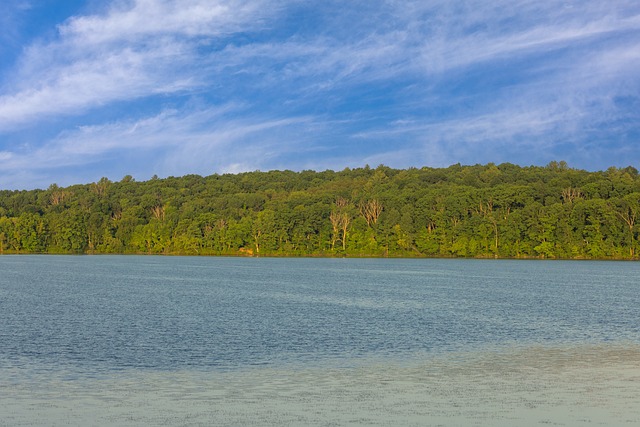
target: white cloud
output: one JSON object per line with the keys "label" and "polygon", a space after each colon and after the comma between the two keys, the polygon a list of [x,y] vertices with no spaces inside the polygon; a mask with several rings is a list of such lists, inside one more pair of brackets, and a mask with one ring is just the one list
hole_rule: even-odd
{"label": "white cloud", "polygon": [[[417,163],[443,166],[460,161],[470,163],[497,161],[535,162],[541,159],[571,158],[591,167],[598,167],[593,155],[596,151],[613,155],[619,149],[612,147],[606,148],[607,139],[614,144],[618,138],[637,128],[640,112],[621,111],[614,100],[617,96],[640,95],[640,83],[635,76],[640,66],[640,41],[631,41],[599,50],[592,50],[579,57],[561,58],[544,62],[543,78],[499,88],[488,96],[482,96],[480,107],[472,106],[453,115],[434,117],[409,117],[391,122],[353,135],[362,140],[398,142],[402,148],[380,153],[366,160],[370,165],[379,162],[406,167]],[[587,144],[591,134],[596,135],[604,128],[609,134],[604,139],[598,134],[600,149]],[[631,119],[612,127],[612,122],[621,117]],[[567,154],[562,152],[568,147],[573,147]],[[621,161],[612,157],[610,161]]]}
{"label": "white cloud", "polygon": [[[304,137],[304,130],[313,125],[310,117],[287,118],[283,119],[264,117],[238,117],[242,107],[231,105],[222,107],[183,112],[168,109],[157,115],[133,121],[125,120],[98,126],[84,126],[72,131],[67,131],[38,148],[25,147],[11,151],[0,152],[3,173],[9,175],[24,170],[42,174],[58,174],[62,171],[77,168],[84,168],[108,159],[116,166],[125,167],[119,173],[123,175],[128,173],[169,175],[184,174],[185,169],[194,173],[210,174],[215,171],[236,169],[243,165],[244,170],[252,170],[264,167],[270,162],[304,148],[295,144]],[[116,173],[117,167],[111,167],[112,175]],[[120,159],[120,163],[116,165],[112,158]]]}
{"label": "white cloud", "polygon": [[461,2],[426,1],[422,2],[383,2],[370,4],[367,10],[372,14],[381,13],[378,18],[363,17],[361,22],[334,22],[335,29],[342,25],[353,27],[353,34],[345,38],[333,37],[330,31],[304,37],[295,37],[285,40],[257,42],[239,45],[230,45],[221,52],[215,52],[211,59],[219,70],[226,69],[261,77],[264,84],[280,84],[298,81],[299,85],[292,88],[305,93],[331,90],[355,84],[359,85],[402,77],[422,80],[423,84],[437,84],[439,79],[448,79],[450,71],[462,73],[473,67],[492,67],[555,52],[566,58],[553,65],[557,68],[572,65],[573,57],[582,51],[607,51],[620,42],[614,38],[640,32],[640,13],[627,4],[618,8],[606,7],[595,1],[581,3],[579,8],[564,7],[568,2],[499,1],[495,2]]}
{"label": "white cloud", "polygon": [[[441,73],[449,70],[528,55],[533,55],[567,48],[580,49],[584,43],[606,39],[617,34],[636,33],[640,30],[640,9],[634,1],[618,1],[613,4],[597,1],[560,1],[496,0],[491,2],[467,1],[454,2],[442,1],[415,2],[400,17],[405,21],[410,41],[422,40],[414,48],[413,54],[417,54],[415,64],[427,73]],[[398,10],[403,10],[403,3],[396,3]],[[606,49],[606,45],[596,46],[590,48]]]}
{"label": "white cloud", "polygon": [[[599,126],[606,127],[621,114],[613,101],[618,96],[638,97],[640,90],[637,72],[640,67],[640,10],[629,7],[612,8],[587,2],[578,9],[554,11],[557,2],[535,3],[536,13],[527,10],[532,4],[520,2],[513,7],[524,6],[518,13],[528,18],[509,27],[499,22],[515,15],[504,2],[496,6],[504,9],[485,14],[487,6],[478,5],[478,12],[451,16],[429,30],[416,61],[412,62],[414,71],[422,68],[425,78],[413,96],[415,100],[422,95],[426,105],[456,105],[456,112],[441,114],[418,116],[410,109],[407,117],[380,125],[355,135],[361,139],[401,141],[401,148],[374,155],[373,160],[388,158],[407,166],[412,164],[412,157],[443,166],[442,159],[453,163],[465,159],[481,158],[485,161],[512,155],[519,146],[524,160],[557,154],[556,147],[568,144],[579,146]],[[468,83],[464,74],[473,68],[482,70],[482,78],[491,81],[491,74],[519,73],[509,85],[500,84],[490,91],[471,87],[470,92],[451,98],[449,92],[438,92],[438,83],[454,84],[457,77],[462,87]],[[621,134],[638,125],[636,121],[619,130]],[[486,25],[477,31],[465,30],[481,23]],[[413,142],[413,149],[405,149],[408,140]],[[550,14],[541,16],[540,7]],[[528,57],[535,58],[524,68]],[[432,99],[434,94],[439,94],[439,101]]]}
{"label": "white cloud", "polygon": [[195,85],[195,78],[188,76],[181,76],[177,79],[170,75],[170,65],[185,57],[186,53],[168,43],[162,43],[153,49],[143,52],[127,48],[119,51],[106,52],[100,55],[83,59],[61,67],[55,67],[38,81],[17,93],[0,97],[0,130],[22,125],[40,117],[63,114],[72,114],[92,107],[126,99],[131,99],[161,93],[174,93]]}
{"label": "white cloud", "polygon": [[[0,144],[2,168],[45,170],[52,164],[78,168],[123,153],[147,152],[150,163],[139,167],[178,175],[191,172],[234,171],[280,167],[324,167],[384,163],[407,167],[413,162],[442,163],[492,153],[498,157],[518,145],[531,153],[552,152],[558,144],[584,141],[591,129],[625,115],[633,120],[621,125],[621,134],[637,123],[638,113],[619,110],[614,99],[620,96],[638,97],[640,90],[640,5],[636,1],[518,0],[473,1],[425,0],[308,3],[295,0],[117,0],[98,14],[74,17],[58,26],[58,37],[30,45],[0,92],[0,132],[12,136],[27,127],[45,125],[62,115],[76,127],[30,150]],[[84,113],[160,95],[166,101],[124,119],[131,110],[125,107],[121,117],[95,126],[82,126]],[[195,99],[202,100],[203,107],[182,110]],[[344,150],[356,141],[363,150]],[[299,159],[290,160],[291,153],[301,153]]]}
{"label": "white cloud", "polygon": [[73,17],[59,27],[60,38],[54,42],[33,45],[23,59],[15,92],[7,89],[0,96],[0,131],[15,128],[40,117],[77,113],[116,101],[135,99],[160,93],[175,93],[204,87],[229,71],[254,75],[254,85],[282,85],[299,78],[299,86],[286,87],[288,91],[303,93],[331,90],[338,86],[390,79],[400,75],[424,76],[425,82],[448,71],[520,55],[530,55],[556,49],[579,48],[581,42],[597,37],[640,30],[640,15],[624,2],[617,8],[605,7],[595,0],[581,3],[553,2],[508,1],[489,2],[390,2],[372,3],[368,10],[387,13],[378,18],[367,16],[367,8],[363,12],[363,23],[353,22],[355,36],[344,39],[332,37],[330,31],[309,36],[228,45],[225,49],[202,54],[199,38],[223,38],[231,34],[268,26],[266,20],[285,9],[285,2],[185,0],[138,0],[133,2],[116,2],[102,15]]}
{"label": "white cloud", "polygon": [[245,29],[259,21],[259,17],[271,8],[276,7],[278,2],[231,0],[136,0],[132,2],[115,2],[107,15],[74,17],[60,27],[61,36],[70,38],[81,44],[99,44],[125,41],[129,43],[133,40],[167,34],[185,35],[190,37],[223,35]]}
{"label": "white cloud", "polygon": [[137,0],[131,4],[119,2],[105,14],[73,18],[59,27],[60,35],[57,40],[35,44],[27,49],[14,78],[0,94],[0,131],[16,129],[40,118],[65,114],[80,114],[89,109],[118,101],[131,100],[160,93],[176,93],[203,85],[202,76],[207,72],[196,65],[199,59],[195,51],[200,47],[197,36],[213,36],[254,27],[261,22],[261,17],[272,12],[258,1],[239,1],[215,2],[200,0],[168,1],[154,0]]}

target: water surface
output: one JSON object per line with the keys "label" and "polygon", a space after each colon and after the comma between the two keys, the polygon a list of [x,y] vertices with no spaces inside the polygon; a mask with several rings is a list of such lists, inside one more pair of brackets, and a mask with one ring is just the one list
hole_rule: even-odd
{"label": "water surface", "polygon": [[553,422],[562,425],[605,422],[622,425],[637,422],[640,404],[638,380],[640,333],[640,264],[627,262],[456,260],[219,258],[128,256],[4,256],[0,258],[0,404],[0,419],[7,425],[71,424],[130,425],[161,424],[216,425],[393,425],[393,420],[415,425],[452,425]]}

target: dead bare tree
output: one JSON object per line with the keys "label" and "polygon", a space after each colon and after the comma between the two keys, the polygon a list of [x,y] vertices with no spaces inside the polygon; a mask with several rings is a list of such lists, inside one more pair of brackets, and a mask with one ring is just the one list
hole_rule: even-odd
{"label": "dead bare tree", "polygon": [[349,200],[343,197],[337,197],[334,204],[336,209],[341,210],[343,210],[347,208],[350,204]]}
{"label": "dead bare tree", "polygon": [[92,184],[91,183],[91,188],[92,192],[93,192],[100,197],[104,196],[106,193],[111,183],[111,182],[108,178],[104,177],[97,182]]}
{"label": "dead bare tree", "polygon": [[566,187],[568,188],[563,189],[562,192],[562,198],[564,203],[573,203],[575,200],[582,199],[584,195],[583,195],[582,191],[578,188]]}
{"label": "dead bare tree", "polygon": [[623,208],[622,212],[615,210],[616,214],[620,217],[629,228],[630,242],[630,256],[633,258],[635,255],[633,244],[633,231],[636,224],[637,219],[637,215],[640,213],[640,209],[635,208],[629,205],[628,205]]}
{"label": "dead bare tree", "polygon": [[351,217],[347,212],[343,212],[341,216],[340,229],[341,227],[342,233],[342,242],[343,250],[346,250],[346,240],[348,229],[349,226],[351,221]]}
{"label": "dead bare tree", "polygon": [[56,206],[64,202],[70,195],[70,193],[62,188],[58,187],[56,184],[52,184],[49,188],[50,193],[50,201],[51,205]]}
{"label": "dead bare tree", "polygon": [[331,250],[334,250],[335,244],[338,239],[341,221],[341,214],[335,210],[331,211],[329,218],[332,225],[331,246]]}
{"label": "dead bare tree", "polygon": [[151,211],[152,213],[155,218],[160,221],[164,221],[165,217],[165,207],[161,205],[157,205],[153,207],[152,206]]}
{"label": "dead bare tree", "polygon": [[346,250],[346,243],[348,230],[352,219],[351,212],[351,204],[346,198],[338,197],[335,202],[329,218],[332,225],[331,249],[335,249],[335,244],[337,240],[341,240],[343,250]]}
{"label": "dead bare tree", "polygon": [[367,223],[369,227],[373,224],[376,224],[378,219],[382,212],[383,208],[382,204],[377,199],[373,199],[365,202],[364,201],[359,204],[359,209],[361,214]]}

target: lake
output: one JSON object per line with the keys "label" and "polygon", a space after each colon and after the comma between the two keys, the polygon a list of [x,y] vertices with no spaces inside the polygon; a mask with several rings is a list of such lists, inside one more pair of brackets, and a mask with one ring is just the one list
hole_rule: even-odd
{"label": "lake", "polygon": [[399,425],[637,425],[640,421],[640,263],[628,262],[439,259],[324,259],[125,256],[0,256],[0,425]]}

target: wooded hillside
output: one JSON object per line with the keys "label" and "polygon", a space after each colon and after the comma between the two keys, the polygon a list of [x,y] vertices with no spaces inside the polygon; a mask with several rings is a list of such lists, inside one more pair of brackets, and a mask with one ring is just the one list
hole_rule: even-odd
{"label": "wooded hillside", "polygon": [[487,257],[607,258],[636,259],[639,252],[640,176],[635,168],[611,168],[603,172],[589,172],[570,168],[563,162],[553,162],[545,167],[522,167],[511,164],[463,166],[398,170],[383,166],[320,172],[277,171],[201,176],[192,175],[137,182],[128,176],[116,183],[104,178],[94,183],[63,188],[53,184],[47,190],[0,191],[0,253],[120,253],[305,256],[428,256]]}

